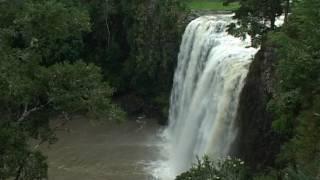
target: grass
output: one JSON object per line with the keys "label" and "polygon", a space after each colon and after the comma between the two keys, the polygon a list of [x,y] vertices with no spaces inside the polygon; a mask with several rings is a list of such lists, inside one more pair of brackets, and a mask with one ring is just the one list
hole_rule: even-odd
{"label": "grass", "polygon": [[238,2],[231,3],[227,6],[223,6],[223,2],[215,0],[191,0],[187,2],[187,5],[190,9],[195,10],[204,10],[221,11],[230,11],[238,9],[240,6]]}

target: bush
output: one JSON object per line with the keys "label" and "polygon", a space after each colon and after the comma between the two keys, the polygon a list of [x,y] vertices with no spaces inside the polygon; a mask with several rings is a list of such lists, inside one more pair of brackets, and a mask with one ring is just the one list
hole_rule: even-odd
{"label": "bush", "polygon": [[218,179],[229,180],[247,180],[248,178],[247,172],[244,163],[245,162],[240,160],[240,159],[228,157],[225,159],[216,161],[212,161],[206,156],[201,160],[198,159],[197,165],[196,163],[189,171],[185,172],[180,175],[176,177],[176,180],[214,180]]}

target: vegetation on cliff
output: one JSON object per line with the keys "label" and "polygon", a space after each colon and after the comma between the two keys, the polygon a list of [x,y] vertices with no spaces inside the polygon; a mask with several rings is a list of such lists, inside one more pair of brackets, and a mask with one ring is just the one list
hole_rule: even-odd
{"label": "vegetation on cliff", "polygon": [[293,8],[292,15],[290,15],[288,21],[279,32],[274,32],[270,34],[269,43],[275,45],[278,50],[278,61],[276,65],[275,93],[269,105],[270,109],[275,115],[275,119],[273,123],[274,129],[286,140],[278,157],[278,164],[283,167],[290,167],[299,172],[304,174],[312,179],[319,178],[320,172],[320,118],[319,114],[320,110],[319,98],[320,88],[319,74],[320,60],[319,45],[320,33],[314,25],[320,22],[320,2],[316,0],[303,0],[295,3]]}

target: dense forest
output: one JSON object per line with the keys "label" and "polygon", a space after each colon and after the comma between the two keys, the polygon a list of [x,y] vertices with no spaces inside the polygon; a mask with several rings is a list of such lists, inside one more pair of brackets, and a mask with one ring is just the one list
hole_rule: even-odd
{"label": "dense forest", "polygon": [[[190,7],[195,5],[196,1],[170,0],[1,0],[0,5],[0,179],[32,180],[48,178],[46,157],[38,149],[41,144],[56,142],[55,130],[72,119],[75,114],[101,120],[123,121],[128,114],[140,111],[151,111],[166,120],[168,112],[169,98],[182,34],[189,20]],[[178,176],[179,180],[192,179],[196,180],[209,179],[255,179],[259,180],[278,179],[299,179],[314,180],[320,178],[320,59],[320,32],[317,27],[320,22],[320,0],[243,0],[237,1],[229,0],[222,4],[234,11],[236,23],[230,24],[228,32],[234,36],[244,38],[249,33],[253,47],[270,47],[275,49],[277,60],[273,63],[275,76],[273,80],[274,92],[268,103],[267,111],[273,114],[272,131],[277,135],[281,148],[270,164],[257,168],[236,157],[229,157],[218,162],[212,162],[207,156],[199,160],[191,170]],[[284,15],[284,26],[278,27],[275,20]],[[63,119],[62,124],[55,127],[51,123],[57,119]],[[132,102],[134,107],[127,107]]]}
{"label": "dense forest", "polygon": [[[47,177],[47,171],[46,158],[38,151],[38,146],[46,142],[55,143],[55,127],[50,127],[50,121],[56,118],[61,118],[68,122],[74,114],[82,114],[102,120],[124,120],[125,113],[111,101],[114,97],[133,94],[152,106],[160,107],[165,109],[168,103],[167,98],[169,94],[180,39],[184,26],[185,10],[183,5],[177,0],[156,1],[106,0],[89,1],[49,0],[12,0],[0,2],[0,68],[0,90],[1,111],[0,132],[0,179],[42,179]],[[35,141],[32,146],[29,142],[31,138]]]}

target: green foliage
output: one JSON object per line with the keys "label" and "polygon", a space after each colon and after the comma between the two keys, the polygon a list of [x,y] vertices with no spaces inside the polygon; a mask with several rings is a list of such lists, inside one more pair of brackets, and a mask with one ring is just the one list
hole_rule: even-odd
{"label": "green foliage", "polygon": [[65,111],[69,113],[82,112],[88,112],[94,115],[98,116],[114,118],[118,118],[120,117],[117,111],[112,111],[115,109],[110,101],[110,97],[112,96],[113,90],[107,83],[103,82],[103,77],[102,77],[100,69],[96,66],[92,64],[87,64],[81,61],[73,64],[68,63],[64,63],[56,64],[47,68],[43,68],[44,75],[40,75],[43,77],[48,77],[44,80],[49,84],[47,85],[48,89],[47,93],[48,95],[48,99],[51,100],[53,106],[55,110],[61,110]]}
{"label": "green foliage", "polygon": [[[273,128],[281,137],[283,143],[280,154],[277,156],[276,166],[263,175],[257,175],[254,179],[264,180],[273,179],[306,179],[308,180],[319,179],[320,156],[319,115],[320,108],[319,104],[320,90],[320,69],[320,45],[319,41],[320,37],[320,32],[315,25],[320,23],[320,1],[316,0],[291,1],[287,0],[268,0],[264,1],[252,0],[240,0],[241,7],[235,11],[235,17],[238,21],[229,26],[229,32],[234,35],[240,37],[245,38],[247,32],[252,38],[252,46],[262,45],[272,47],[276,50],[277,60],[274,64],[275,78],[273,82],[274,91],[267,108],[272,112],[274,117]],[[284,26],[280,29],[275,26],[275,18],[280,16],[283,12],[285,16],[285,21]],[[291,14],[288,14],[291,8]]]}
{"label": "green foliage", "polygon": [[247,180],[248,178],[245,167],[244,162],[239,159],[229,157],[223,160],[218,161],[214,162],[215,161],[210,161],[208,157],[204,156],[203,160],[198,160],[198,163],[193,166],[190,170],[176,177],[176,180],[214,180],[218,179],[225,180]]}
{"label": "green foliage", "polygon": [[46,159],[39,151],[35,151],[31,150],[26,142],[26,137],[18,128],[5,126],[1,124],[0,131],[0,144],[1,142],[0,151],[0,179],[8,179],[13,177],[18,180],[38,180],[42,179],[47,178],[47,168]]}
{"label": "green foliage", "polygon": [[[2,27],[2,30],[11,32],[10,36],[7,37],[12,47],[32,49],[36,54],[41,56],[41,60],[46,64],[50,64],[67,59],[73,61],[80,58],[81,48],[83,48],[83,41],[82,36],[84,32],[88,32],[90,28],[89,16],[86,10],[68,7],[64,4],[53,0],[47,1],[33,1],[29,0],[20,2],[21,6],[20,8],[12,9],[12,15],[6,19],[2,19],[7,23],[11,22],[9,25]],[[12,4],[12,2],[6,1],[0,5],[5,7],[7,3]]]}
{"label": "green foliage", "polygon": [[282,171],[277,171],[273,170],[267,174],[262,175],[258,175],[253,178],[255,180],[273,180],[277,179],[290,180],[314,180],[316,179],[312,177],[305,174],[301,171],[299,169],[295,169],[291,167],[290,167],[288,168],[287,168]]}
{"label": "green foliage", "polygon": [[313,106],[303,111],[299,114],[297,118],[299,123],[296,125],[294,137],[289,140],[289,142],[284,145],[283,150],[278,159],[279,162],[284,163],[284,162],[289,163],[295,166],[296,168],[292,170],[298,171],[306,176],[311,177],[315,177],[318,175],[320,158],[320,137],[319,133],[320,127],[320,117],[318,113],[320,109],[320,102],[319,104],[320,96],[318,95],[314,97]]}
{"label": "green foliage", "polygon": [[187,2],[187,5],[190,9],[195,10],[202,10],[219,11],[233,11],[239,8],[240,6],[238,2],[230,3],[226,6],[222,1],[218,0],[219,1],[209,0],[191,0]]}
{"label": "green foliage", "polygon": [[[283,32],[273,33],[269,41],[270,44],[276,44],[279,50],[278,52],[279,60],[276,69],[277,80],[275,85],[277,89],[275,96],[271,102],[271,106],[278,118],[277,119],[274,124],[282,124],[286,122],[288,128],[292,130],[296,118],[302,110],[309,109],[312,104],[312,99],[317,91],[319,83],[318,77],[319,75],[319,67],[320,63],[318,59],[319,55],[317,47],[320,47],[318,43],[312,40],[317,37],[319,33],[310,33],[305,31],[310,21],[314,21],[314,15],[309,15],[300,9],[305,9],[304,6],[308,5],[310,1],[308,0],[298,6],[299,8],[294,11],[296,12],[291,18],[288,25],[284,28]],[[310,11],[315,7],[308,7]],[[315,2],[313,6],[318,6]],[[291,122],[291,126],[287,124]],[[295,30],[294,34],[291,33]]]}
{"label": "green foliage", "polygon": [[281,176],[285,179],[315,179],[319,178],[320,146],[320,138],[319,134],[320,126],[320,121],[319,117],[320,107],[319,101],[320,93],[319,69],[320,65],[319,43],[320,33],[313,25],[319,23],[320,13],[319,14],[320,2],[313,0],[297,1],[293,13],[289,18],[288,21],[280,32],[270,33],[268,44],[277,47],[278,61],[275,67],[276,78],[274,82],[275,90],[274,96],[269,104],[269,109],[274,113],[275,117],[273,124],[275,130],[282,135],[285,140],[282,150],[277,159],[277,164],[282,167],[286,167],[282,172]]}
{"label": "green foliage", "polygon": [[262,1],[254,0],[240,0],[240,9],[235,10],[235,14],[234,18],[237,19],[237,23],[231,23],[228,30],[230,34],[232,34],[237,37],[246,38],[246,34],[249,34],[252,40],[252,46],[256,46],[260,45],[264,36],[268,31],[276,29],[275,22],[277,17],[282,16],[284,7],[283,6],[284,0],[266,0]]}
{"label": "green foliage", "polygon": [[174,69],[176,62],[180,39],[184,29],[183,18],[185,19],[184,8],[179,0],[164,0],[162,1],[156,1],[150,6],[145,1],[135,2],[132,5],[130,11],[130,15],[127,21],[132,23],[128,33],[128,41],[131,50],[130,53],[129,58],[124,65],[124,73],[127,79],[130,79],[130,86],[135,88],[141,95],[155,96],[154,92],[163,91],[168,94],[170,92]]}
{"label": "green foliage", "polygon": [[52,143],[56,140],[54,130],[50,125],[50,120],[58,116],[63,117],[67,122],[73,114],[81,113],[99,119],[105,119],[122,120],[125,114],[110,101],[115,91],[106,81],[107,79],[121,93],[132,91],[136,92],[147,99],[166,107],[167,101],[171,87],[171,83],[182,32],[184,28],[185,8],[179,0],[151,1],[141,0],[137,1],[125,0],[70,1],[64,0],[28,0],[22,1],[18,0],[8,1],[0,1],[0,111],[1,115],[0,124],[1,149],[0,174],[0,179],[44,179],[47,175],[45,159],[35,148],[31,148],[28,142],[32,139],[40,144],[47,142]]}
{"label": "green foliage", "polygon": [[[89,15],[86,10],[77,6],[61,1],[51,0],[47,1],[29,0],[26,1],[0,1],[0,10],[5,15],[0,17],[0,110],[1,115],[0,122],[0,179],[22,179],[26,180],[47,178],[47,170],[46,159],[37,149],[38,145],[46,142],[53,143],[56,139],[54,135],[54,128],[50,127],[49,119],[54,119],[62,114],[66,121],[70,119],[71,114],[84,113],[96,118],[120,120],[125,115],[111,101],[114,90],[105,82],[100,68],[90,63],[86,63],[80,60],[84,45],[84,35],[90,31]],[[31,138],[36,142],[36,146],[32,148],[30,142]]]}
{"label": "green foliage", "polygon": [[182,0],[157,0],[153,1],[143,0],[134,1],[130,0],[100,0],[96,1],[83,1],[82,3],[88,7],[92,23],[92,32],[86,35],[85,42],[86,50],[84,54],[84,61],[93,62],[101,67],[105,78],[116,88],[119,94],[134,93],[144,98],[146,102],[163,107],[163,104],[159,104],[155,99],[158,95],[157,92],[163,92],[160,94],[166,94],[166,98],[169,99],[173,75],[179,49],[180,41],[186,23],[187,11]]}

